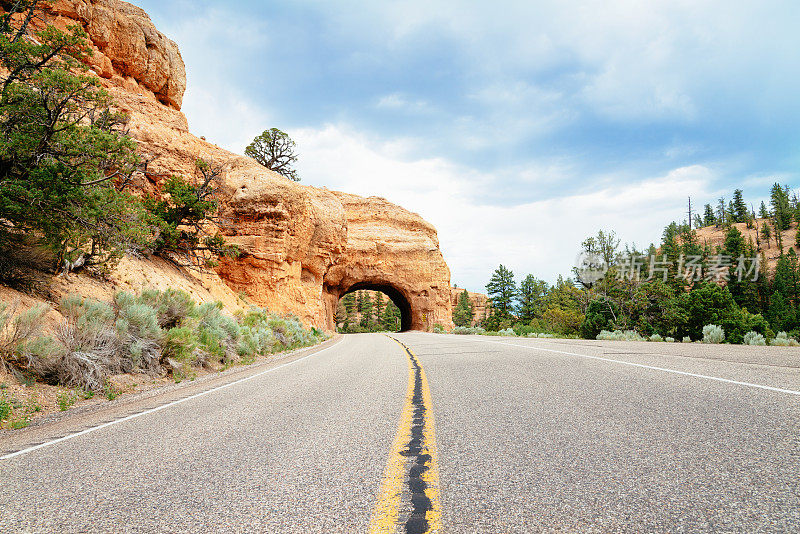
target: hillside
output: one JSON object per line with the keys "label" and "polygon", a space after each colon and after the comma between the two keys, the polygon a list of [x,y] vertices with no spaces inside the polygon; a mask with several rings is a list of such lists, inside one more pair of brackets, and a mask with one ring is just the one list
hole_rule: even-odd
{"label": "hillside", "polygon": [[[760,241],[760,251],[764,252],[767,259],[768,271],[773,272],[781,252],[777,245],[772,224],[769,219],[756,219],[753,228],[747,228],[746,223],[736,223],[732,225],[740,231],[747,242],[750,238],[756,247]],[[724,227],[709,226],[695,229],[700,246],[708,245],[713,249],[724,244],[726,231]],[[781,233],[784,254],[791,249],[800,254],[800,249],[795,244],[799,224],[793,223],[789,228]],[[765,222],[769,225],[773,235],[768,242],[757,233]]]}

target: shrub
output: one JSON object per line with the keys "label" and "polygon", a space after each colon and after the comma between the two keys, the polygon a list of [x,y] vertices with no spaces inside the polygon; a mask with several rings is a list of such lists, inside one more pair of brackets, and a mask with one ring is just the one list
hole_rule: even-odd
{"label": "shrub", "polygon": [[659,334],[655,333],[648,338],[650,342],[663,342],[664,340]]}
{"label": "shrub", "polygon": [[188,327],[176,327],[167,331],[163,347],[163,354],[164,358],[175,360],[179,365],[171,364],[174,368],[185,363],[192,363],[194,352],[199,347],[199,342],[195,329]]}
{"label": "shrub", "polygon": [[664,338],[664,341],[670,343],[676,342],[676,339],[668,336]]}
{"label": "shrub", "polygon": [[619,310],[615,303],[604,298],[590,302],[584,318],[580,326],[580,335],[586,339],[595,339],[602,331],[612,327],[615,319],[619,314]]}
{"label": "shrub", "polygon": [[773,346],[796,346],[800,345],[794,338],[789,337],[787,333],[782,331],[778,333],[774,339],[769,343]]}
{"label": "shrub", "polygon": [[766,345],[766,341],[763,335],[753,331],[745,333],[743,340],[744,345],[752,345],[761,346]]}
{"label": "shrub", "polygon": [[684,336],[682,339],[682,343],[692,343],[692,339],[688,336]]}
{"label": "shrub", "polygon": [[628,330],[624,331],[618,330],[611,332],[604,330],[597,335],[596,339],[600,340],[623,341],[646,341],[643,337],[634,330]]}
{"label": "shrub", "polygon": [[62,390],[57,395],[57,404],[61,411],[66,411],[73,405],[78,401],[78,395],[74,391],[68,390]]}
{"label": "shrub", "polygon": [[115,314],[109,305],[90,299],[84,299],[76,295],[71,295],[61,300],[60,309],[64,317],[55,335],[61,346],[59,355],[47,365],[45,376],[65,386],[97,391],[101,390],[106,377],[111,374],[131,372],[134,368],[131,358],[119,358],[124,349],[114,327]]}
{"label": "shrub", "polygon": [[4,393],[0,399],[0,423],[12,415],[12,408]]}
{"label": "shrub", "polygon": [[497,335],[505,337],[516,337],[517,334],[516,334],[512,328],[505,328],[507,329],[498,330]]}
{"label": "shrub", "polygon": [[152,289],[142,291],[138,298],[128,294],[122,294],[126,300],[133,298],[134,303],[146,304],[155,310],[159,326],[164,329],[169,329],[179,325],[185,319],[196,315],[196,309],[197,305],[190,295],[184,291],[172,289],[161,291]]}
{"label": "shrub", "polygon": [[487,331],[481,327],[472,327],[456,326],[451,332],[452,334],[465,335],[485,335]]}
{"label": "shrub", "polygon": [[39,305],[18,314],[16,313],[18,305],[10,307],[5,304],[0,304],[0,370],[6,370],[9,365],[18,369],[28,369],[38,364],[37,357],[46,352],[44,345],[50,345],[49,339],[39,336],[43,317],[49,309],[46,305]]}
{"label": "shrub", "polygon": [[433,332],[441,334],[446,332],[445,331],[444,326],[438,323],[435,323],[433,327]]}
{"label": "shrub", "polygon": [[703,343],[712,344],[718,344],[723,342],[725,338],[725,334],[723,328],[717,325],[710,324],[703,327]]}

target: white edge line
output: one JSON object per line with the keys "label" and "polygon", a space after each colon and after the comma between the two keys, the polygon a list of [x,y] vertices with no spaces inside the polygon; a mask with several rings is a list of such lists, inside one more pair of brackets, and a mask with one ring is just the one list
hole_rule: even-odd
{"label": "white edge line", "polygon": [[318,351],[309,354],[300,358],[234,381],[160,406],[130,415],[92,427],[49,441],[14,452],[0,457],[0,461],[5,460],[65,441],[120,423],[159,411],[203,396],[253,379],[304,360],[307,358],[320,354],[338,345],[341,340],[333,344]]}
{"label": "white edge line", "polygon": [[800,395],[800,391],[793,390],[740,381],[733,380],[712,376],[671,369],[602,357],[556,350],[552,349],[541,348],[536,346],[508,343],[488,340],[468,338],[463,339],[470,341],[497,344],[529,349],[563,354],[625,365],[671,373],[705,379],[728,383],[782,393],[794,395]]}

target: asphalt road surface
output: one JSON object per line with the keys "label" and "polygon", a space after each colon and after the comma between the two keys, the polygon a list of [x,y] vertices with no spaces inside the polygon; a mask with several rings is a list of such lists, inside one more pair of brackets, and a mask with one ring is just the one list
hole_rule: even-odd
{"label": "asphalt road surface", "polygon": [[550,340],[406,333],[346,335],[283,363],[245,369],[225,382],[188,388],[179,396],[152,397],[98,416],[77,417],[0,437],[0,532],[467,532],[800,532],[800,350],[789,348]]}

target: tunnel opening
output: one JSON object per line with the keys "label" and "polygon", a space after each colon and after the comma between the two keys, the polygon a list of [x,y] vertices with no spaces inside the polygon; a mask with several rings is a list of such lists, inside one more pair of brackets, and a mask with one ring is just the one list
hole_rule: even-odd
{"label": "tunnel opening", "polygon": [[336,308],[336,328],[341,333],[370,332],[386,331],[395,332],[403,332],[411,329],[412,323],[411,307],[407,298],[397,289],[391,285],[370,283],[365,282],[355,284],[350,287],[341,295]]}

